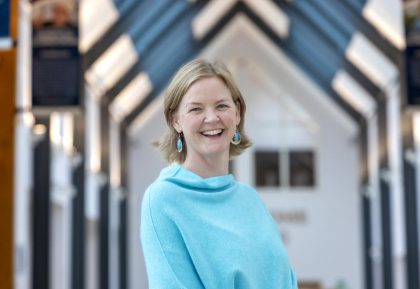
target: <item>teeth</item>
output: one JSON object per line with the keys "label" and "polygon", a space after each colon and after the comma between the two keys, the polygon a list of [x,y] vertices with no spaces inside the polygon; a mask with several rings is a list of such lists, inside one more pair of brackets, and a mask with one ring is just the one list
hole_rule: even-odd
{"label": "teeth", "polygon": [[202,134],[212,136],[212,135],[216,135],[222,132],[222,130],[220,129],[215,130],[203,131]]}

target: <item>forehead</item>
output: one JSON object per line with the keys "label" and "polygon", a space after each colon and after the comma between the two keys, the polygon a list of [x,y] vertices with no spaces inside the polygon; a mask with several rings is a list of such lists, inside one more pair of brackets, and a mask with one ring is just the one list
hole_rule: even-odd
{"label": "forehead", "polygon": [[181,102],[185,104],[190,102],[194,102],[217,101],[225,99],[233,99],[230,91],[223,80],[219,77],[215,76],[213,77],[208,77],[198,80],[191,85],[184,96]]}

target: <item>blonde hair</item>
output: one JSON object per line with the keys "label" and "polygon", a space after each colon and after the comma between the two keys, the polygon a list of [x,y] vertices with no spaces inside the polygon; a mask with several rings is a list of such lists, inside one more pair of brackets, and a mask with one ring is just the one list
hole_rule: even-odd
{"label": "blonde hair", "polygon": [[243,97],[232,76],[224,64],[217,62],[212,63],[206,60],[200,59],[195,59],[183,65],[174,76],[167,89],[164,95],[164,114],[168,127],[166,132],[162,138],[155,143],[162,153],[166,161],[170,163],[175,162],[182,164],[185,161],[187,153],[187,148],[184,141],[184,146],[182,151],[178,152],[176,144],[178,137],[178,132],[172,127],[172,119],[173,115],[177,110],[182,99],[192,84],[201,79],[215,76],[223,80],[230,92],[235,103],[239,102],[240,108],[240,122],[237,128],[241,134],[241,143],[237,145],[230,144],[229,156],[231,158],[240,154],[247,148],[253,144],[244,132],[244,119],[246,107]]}

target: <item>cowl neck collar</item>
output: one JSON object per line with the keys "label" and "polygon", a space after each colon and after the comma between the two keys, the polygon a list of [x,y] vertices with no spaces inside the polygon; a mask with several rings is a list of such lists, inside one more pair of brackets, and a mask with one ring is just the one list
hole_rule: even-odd
{"label": "cowl neck collar", "polygon": [[236,184],[233,175],[231,174],[206,178],[204,178],[189,170],[185,168],[180,165],[172,165],[162,170],[159,179],[170,182],[191,190],[196,190],[202,192],[222,192]]}

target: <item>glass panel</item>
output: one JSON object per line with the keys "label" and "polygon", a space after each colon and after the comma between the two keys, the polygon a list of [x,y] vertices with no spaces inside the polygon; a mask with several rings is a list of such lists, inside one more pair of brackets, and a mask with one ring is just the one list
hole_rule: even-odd
{"label": "glass panel", "polygon": [[314,153],[311,151],[292,151],[289,158],[290,164],[290,186],[295,187],[312,187],[315,185],[314,170]]}
{"label": "glass panel", "polygon": [[279,175],[280,177],[279,166],[279,160],[280,156],[278,151],[255,151],[255,168],[256,186],[262,187],[267,186],[271,187],[276,186],[277,188],[280,184],[280,180]]}

